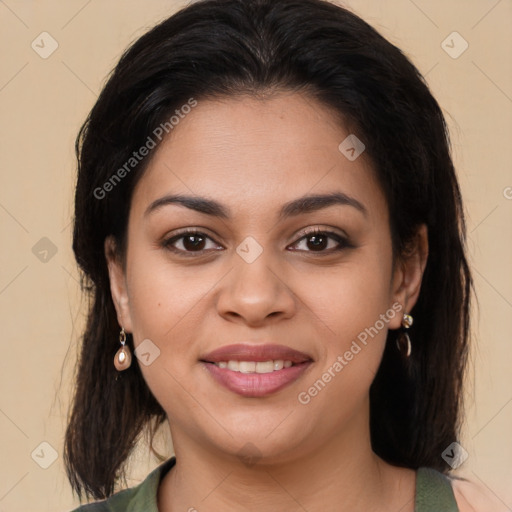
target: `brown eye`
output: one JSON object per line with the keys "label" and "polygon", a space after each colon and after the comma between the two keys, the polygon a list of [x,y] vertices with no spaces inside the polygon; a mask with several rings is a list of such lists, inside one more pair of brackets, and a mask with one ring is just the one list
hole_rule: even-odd
{"label": "brown eye", "polygon": [[322,234],[313,234],[306,237],[307,242],[307,247],[313,250],[322,250],[326,248],[328,244],[329,237]]}
{"label": "brown eye", "polygon": [[201,232],[191,231],[187,231],[163,241],[162,246],[171,251],[184,256],[191,255],[190,253],[200,253],[208,251],[212,249],[217,250],[223,248],[215,243],[209,236]]}
{"label": "brown eye", "polygon": [[182,236],[183,240],[183,245],[186,250],[191,251],[200,250],[204,249],[205,242],[205,238],[200,235],[192,234],[190,235]]}
{"label": "brown eye", "polygon": [[295,243],[296,250],[308,252],[329,253],[341,250],[350,247],[348,239],[334,232],[317,230],[310,231],[312,232],[307,233]]}

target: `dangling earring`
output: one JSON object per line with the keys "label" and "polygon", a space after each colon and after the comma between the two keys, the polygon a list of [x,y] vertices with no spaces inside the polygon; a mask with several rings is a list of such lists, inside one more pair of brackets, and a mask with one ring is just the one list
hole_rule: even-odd
{"label": "dangling earring", "polygon": [[129,368],[131,364],[132,358],[130,348],[126,344],[126,334],[123,327],[120,333],[119,339],[121,346],[117,352],[114,358],[114,365],[116,369],[120,372],[125,370]]}
{"label": "dangling earring", "polygon": [[403,318],[401,323],[402,327],[401,331],[396,340],[396,343],[399,350],[406,358],[410,357],[412,350],[411,341],[407,331],[413,324],[413,317],[407,314],[403,314]]}

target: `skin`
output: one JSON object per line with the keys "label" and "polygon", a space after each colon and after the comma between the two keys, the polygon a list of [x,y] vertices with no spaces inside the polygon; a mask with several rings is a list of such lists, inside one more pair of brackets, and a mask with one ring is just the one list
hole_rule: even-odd
{"label": "skin", "polygon": [[[358,335],[398,303],[408,313],[418,298],[428,252],[426,227],[421,226],[411,255],[393,261],[387,203],[365,153],[351,162],[337,148],[349,133],[324,106],[298,93],[282,92],[263,99],[245,97],[202,101],[178,124],[157,150],[133,194],[128,225],[128,241],[125,265],[116,257],[113,240],[106,239],[105,249],[119,324],[133,334],[136,347],[147,338],[159,348],[160,356],[142,370],[149,387],[168,415],[177,463],[161,482],[158,496],[160,512],[196,509],[200,512],[224,510],[287,511],[414,510],[415,471],[389,465],[372,452],[369,431],[369,388],[380,363],[388,329],[399,329],[402,315],[397,313],[340,372],[307,404],[298,403],[298,393],[306,391],[351,345]],[[270,397],[254,398],[241,397],[216,383],[198,360],[201,356],[223,345],[246,341],[255,344],[278,343],[310,354],[314,362],[298,380]],[[363,204],[365,213],[350,205],[334,205],[281,220],[277,216],[282,205],[303,195],[342,192]],[[152,202],[170,193],[212,198],[231,210],[229,218],[222,219],[175,204],[164,206],[145,216],[145,211]],[[184,228],[196,228],[207,236],[201,254],[182,238],[175,241],[173,247],[192,256],[181,256],[163,244]],[[330,238],[317,251],[304,231],[313,228],[349,237],[349,246]],[[264,250],[254,262],[248,264],[235,250],[250,235]],[[258,454],[258,464],[246,464],[240,455],[250,453],[248,442]]]}

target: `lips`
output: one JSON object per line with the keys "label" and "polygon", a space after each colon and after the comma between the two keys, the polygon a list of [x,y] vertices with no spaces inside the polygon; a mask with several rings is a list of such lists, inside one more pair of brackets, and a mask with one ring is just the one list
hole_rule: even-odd
{"label": "lips", "polygon": [[271,344],[263,345],[250,345],[240,343],[221,347],[201,357],[200,361],[215,363],[232,360],[237,361],[247,361],[262,362],[272,360],[277,360],[290,361],[296,364],[312,361],[312,358],[307,354],[282,345],[275,345]]}
{"label": "lips", "polygon": [[295,381],[302,375],[313,362],[312,358],[307,354],[282,345],[260,345],[236,344],[219,348],[201,357],[200,360],[213,379],[227,389],[241,396],[256,398],[274,394]]}

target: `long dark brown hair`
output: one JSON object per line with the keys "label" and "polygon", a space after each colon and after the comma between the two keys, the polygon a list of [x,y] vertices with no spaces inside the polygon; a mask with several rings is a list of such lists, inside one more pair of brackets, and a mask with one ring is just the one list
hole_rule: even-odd
{"label": "long dark brown hair", "polygon": [[357,16],[347,10],[322,0],[202,0],[187,6],[146,33],[122,55],[76,139],[78,174],[76,190],[73,249],[82,273],[82,285],[90,300],[87,324],[81,343],[75,392],[65,439],[65,460],[69,479],[77,494],[101,498],[111,495],[133,447],[148,426],[158,426],[166,415],[149,390],[137,364],[119,375],[112,362],[119,345],[119,328],[112,300],[104,251],[104,238],[114,235],[121,256],[125,254],[127,221],[133,189],[148,164],[151,153],[117,180],[112,178],[151,136],[156,143],[155,130],[186,102],[209,98],[265,94],[277,90],[304,91],[340,116],[363,139],[388,203],[394,254],[402,254],[421,223],[428,226],[429,255],[419,299],[412,312],[415,321],[409,333],[414,345],[409,366],[405,366],[395,346],[396,331],[389,331],[384,357],[370,391],[371,440],[374,451],[389,463],[411,468],[427,466],[446,472],[448,468],[440,454],[458,437],[464,370],[466,366],[472,281],[465,254],[465,230],[462,203],[452,160],[446,124],[439,106],[419,72],[403,53]]}

